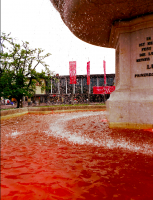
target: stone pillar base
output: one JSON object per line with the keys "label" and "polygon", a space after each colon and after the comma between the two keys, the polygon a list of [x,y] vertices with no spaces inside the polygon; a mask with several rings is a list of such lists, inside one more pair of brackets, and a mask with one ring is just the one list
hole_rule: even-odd
{"label": "stone pillar base", "polygon": [[116,88],[114,92],[110,95],[110,98],[107,103],[108,118],[110,127],[140,128],[153,128],[153,15],[149,15],[142,17],[128,21],[122,22],[116,22],[112,28],[110,39],[110,47],[116,48],[116,67],[115,84]]}
{"label": "stone pillar base", "polygon": [[[113,93],[113,97],[109,99],[106,103],[107,109],[107,115],[109,123],[109,127],[112,128],[122,128],[141,129],[153,129],[153,101],[145,100],[140,98],[140,95],[138,98],[136,93],[134,94],[131,92],[127,92],[123,91],[125,92],[115,92]],[[122,94],[123,96],[124,94],[124,98],[120,99]],[[112,98],[115,97],[117,98]],[[137,101],[136,99],[137,96]]]}

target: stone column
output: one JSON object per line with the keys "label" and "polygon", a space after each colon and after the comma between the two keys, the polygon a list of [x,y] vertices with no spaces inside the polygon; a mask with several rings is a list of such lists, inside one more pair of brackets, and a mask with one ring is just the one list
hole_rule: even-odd
{"label": "stone column", "polygon": [[67,93],[67,78],[65,79],[66,83],[66,95]]}
{"label": "stone column", "polygon": [[139,128],[153,128],[153,15],[149,15],[151,16],[147,16],[129,21],[116,23],[112,28],[110,40],[110,47],[116,48],[116,71],[115,84],[116,88],[114,92],[110,95],[110,98],[107,102],[107,107],[109,123],[110,127],[116,127]]}
{"label": "stone column", "polygon": [[60,78],[58,81],[58,92],[60,95]]}
{"label": "stone column", "polygon": [[81,77],[81,94],[83,94],[83,81]]}
{"label": "stone column", "polygon": [[97,76],[97,86],[99,86],[99,78]]}
{"label": "stone column", "polygon": [[51,95],[52,93],[52,78],[51,80]]}
{"label": "stone column", "polygon": [[89,94],[91,94],[91,83],[90,81],[89,90]]}
{"label": "stone column", "polygon": [[75,94],[75,84],[73,84],[73,94]]}

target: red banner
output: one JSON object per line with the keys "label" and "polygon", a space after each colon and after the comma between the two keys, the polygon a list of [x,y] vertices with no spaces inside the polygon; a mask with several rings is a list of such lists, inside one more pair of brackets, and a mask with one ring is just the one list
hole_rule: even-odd
{"label": "red banner", "polygon": [[90,62],[91,61],[87,62],[87,85],[90,85]]}
{"label": "red banner", "polygon": [[69,64],[69,68],[70,80],[70,84],[76,84],[76,61],[70,61]]}
{"label": "red banner", "polygon": [[94,86],[93,89],[93,94],[110,94],[115,90],[115,86],[104,86],[106,87],[102,86],[98,86],[100,87]]}
{"label": "red banner", "polygon": [[106,61],[103,60],[103,64],[104,74],[104,85],[106,85]]}

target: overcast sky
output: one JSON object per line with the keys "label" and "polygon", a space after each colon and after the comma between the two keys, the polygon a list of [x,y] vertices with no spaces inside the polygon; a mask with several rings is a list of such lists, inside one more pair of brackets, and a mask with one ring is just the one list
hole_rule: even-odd
{"label": "overcast sky", "polygon": [[[40,48],[44,49],[46,53],[51,53],[52,55],[46,59],[46,63],[50,65],[50,70],[51,70],[60,75],[69,75],[69,61],[77,61],[77,75],[86,74],[86,64],[89,58],[91,64],[91,68],[90,70],[91,74],[103,74],[103,62],[104,56],[106,61],[106,73],[115,73],[115,50],[101,47],[94,46],[84,42],[76,37],[71,32],[63,22],[60,15],[52,5],[50,0],[1,0],[1,32],[10,33],[11,31],[11,36],[16,38],[20,41],[29,41],[31,48]],[[37,70],[40,71],[41,67]]]}

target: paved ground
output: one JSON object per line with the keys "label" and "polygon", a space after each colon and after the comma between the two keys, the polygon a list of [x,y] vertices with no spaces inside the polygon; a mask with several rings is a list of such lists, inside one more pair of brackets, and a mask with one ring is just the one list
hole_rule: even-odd
{"label": "paved ground", "polygon": [[[3,109],[8,109],[15,108],[18,106],[15,104],[13,105],[2,105],[0,106],[2,110]],[[48,104],[44,103],[39,104],[41,105],[37,105],[37,106],[46,106]],[[28,107],[28,103],[23,103],[23,107]],[[29,106],[36,106],[36,105],[37,104],[31,103],[33,104]]]}

